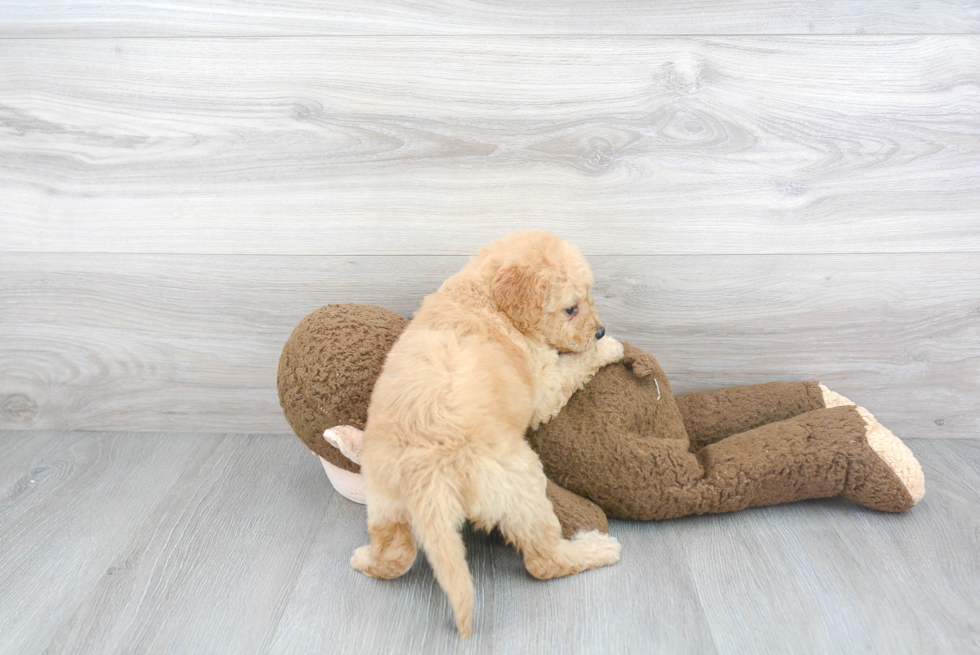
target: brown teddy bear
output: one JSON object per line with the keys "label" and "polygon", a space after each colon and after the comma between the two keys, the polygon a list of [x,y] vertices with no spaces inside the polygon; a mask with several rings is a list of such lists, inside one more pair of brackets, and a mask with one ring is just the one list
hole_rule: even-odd
{"label": "brown teddy bear", "polygon": [[[663,519],[693,514],[722,512],[811,498],[842,496],[872,509],[895,512],[909,510],[925,493],[921,467],[905,444],[877,422],[871,414],[816,382],[777,382],[688,394],[674,399],[666,376],[652,356],[626,343],[624,360],[600,369],[592,380],[572,397],[556,418],[526,435],[549,477],[548,494],[567,537],[581,530],[607,529],[606,516],[638,520]],[[327,305],[304,318],[292,333],[281,354],[278,376],[279,397],[286,418],[298,436],[320,458],[334,486],[347,497],[363,503],[363,482],[358,467],[360,431],[366,422],[370,394],[387,353],[409,321],[377,305]]]}

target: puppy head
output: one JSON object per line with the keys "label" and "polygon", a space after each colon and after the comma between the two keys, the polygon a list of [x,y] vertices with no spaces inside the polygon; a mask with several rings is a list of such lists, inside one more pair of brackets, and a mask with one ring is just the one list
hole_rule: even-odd
{"label": "puppy head", "polygon": [[479,255],[493,261],[496,268],[490,283],[490,293],[496,303],[520,331],[562,352],[582,352],[594,346],[602,328],[590,294],[593,276],[586,260],[579,250],[566,241],[548,232],[532,231],[513,234],[485,248]]}

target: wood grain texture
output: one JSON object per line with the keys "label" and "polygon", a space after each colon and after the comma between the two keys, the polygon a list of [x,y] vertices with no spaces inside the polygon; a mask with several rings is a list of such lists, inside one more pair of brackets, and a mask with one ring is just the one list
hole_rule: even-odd
{"label": "wood grain texture", "polygon": [[463,644],[458,644],[450,608],[427,563],[421,557],[407,575],[391,582],[350,575],[346,555],[365,543],[364,509],[333,494],[336,501],[327,512],[343,517],[323,524],[312,552],[323,554],[307,561],[280,622],[271,651],[284,653],[317,652],[356,653],[570,653],[645,652],[655,643],[659,653],[716,653],[708,628],[709,618],[702,610],[677,538],[671,530],[650,530],[638,535],[629,527],[617,531],[626,555],[618,566],[545,582],[534,580],[525,571],[521,557],[498,536],[467,531],[465,540],[476,592],[474,638]]}
{"label": "wood grain texture", "polygon": [[[314,504],[323,493],[312,493],[303,476],[295,475],[297,445],[269,434],[222,438],[214,448],[203,450],[196,464],[187,468],[165,502],[157,505],[142,525],[115,554],[108,569],[88,591],[46,646],[49,653],[142,652],[267,652],[275,627],[293,590],[301,566],[310,559],[317,526],[321,524],[327,503]],[[147,436],[147,449],[158,457],[166,457],[170,436]]]}
{"label": "wood grain texture", "polygon": [[100,3],[89,0],[5,0],[0,6],[0,37],[286,35],[390,34],[395,35],[486,34],[763,34],[977,33],[980,29],[980,9],[970,0],[891,1],[875,0],[778,0],[768,1],[700,0],[671,3],[654,3],[634,0],[612,3],[595,0],[570,0],[535,3],[505,1],[469,2],[463,0],[408,2],[401,0],[375,0],[353,3],[306,0],[277,0],[273,2],[234,0],[229,2],[174,0],[167,2]]}
{"label": "wood grain texture", "polygon": [[[467,261],[457,257],[325,257],[6,254],[0,260],[0,424],[9,428],[115,430],[198,430],[290,432],[278,406],[275,378],[280,350],[301,317],[331,301],[379,304],[409,317],[423,298]],[[980,431],[980,254],[888,255],[591,257],[597,280],[594,293],[609,333],[633,342],[657,355],[677,393],[780,379],[818,379],[870,410],[902,437],[975,437]]]}
{"label": "wood grain texture", "polygon": [[[186,466],[212,445],[213,438],[201,435],[179,435],[148,450],[139,434],[61,434],[56,439],[44,432],[17,432],[0,435],[0,468],[4,469],[3,479],[17,474],[17,483],[0,491],[0,625],[0,653],[39,653],[88,592],[102,578],[116,573],[109,566],[131,536],[152,514],[152,510],[179,482]],[[37,444],[37,449],[29,453],[22,450],[27,444]]]}
{"label": "wood grain texture", "polygon": [[[676,526],[704,610],[710,618],[712,636],[720,652],[916,653],[921,652],[975,652],[980,646],[980,625],[975,621],[979,605],[972,582],[980,573],[977,546],[966,546],[980,527],[974,514],[952,526],[952,516],[969,516],[979,501],[975,493],[963,498],[956,490],[964,480],[977,476],[978,441],[963,440],[963,450],[948,451],[948,441],[909,442],[924,466],[927,484],[926,499],[909,514],[884,516],[868,510],[843,512],[837,500],[817,501],[719,516],[718,532],[703,533],[700,517]],[[787,635],[772,629],[773,624],[792,626],[798,636],[786,647]],[[956,476],[944,463],[956,456],[971,464],[960,466]],[[718,562],[734,563],[721,577]]]}
{"label": "wood grain texture", "polygon": [[[623,543],[623,560],[615,566],[555,581],[535,581],[526,574],[519,555],[497,536],[467,531],[468,558],[477,590],[474,638],[460,645],[445,598],[422,557],[405,577],[390,582],[370,579],[352,570],[347,563],[352,549],[366,542],[365,510],[333,492],[315,458],[294,437],[22,432],[0,432],[0,469],[16,470],[26,479],[39,464],[52,465],[38,491],[0,495],[0,515],[4,520],[0,558],[2,645],[4,652],[125,652],[294,653],[298,652],[555,653],[636,652],[707,653],[872,653],[973,652],[980,648],[980,601],[974,591],[980,581],[980,477],[980,440],[910,440],[927,476],[927,496],[914,510],[900,515],[877,513],[836,498],[662,522],[611,521],[610,530]],[[11,454],[26,437],[39,444],[35,454]]]}
{"label": "wood grain texture", "polygon": [[306,254],[469,254],[496,236],[527,226],[561,231],[591,254],[954,252],[980,251],[980,35],[889,37],[598,37],[178,39],[7,40],[0,42],[0,250],[7,251]]}
{"label": "wood grain texture", "polygon": [[[39,457],[39,453],[48,452],[49,448],[48,442],[57,439],[53,432],[22,431],[15,437],[6,439],[3,445],[4,459],[0,460],[0,496],[7,497],[12,487],[24,484],[23,475],[24,475],[23,462],[29,459]],[[30,484],[30,477],[26,482]]]}
{"label": "wood grain texture", "polygon": [[[972,0],[693,0],[677,3],[583,0],[516,3],[502,0],[224,1],[0,0],[0,652],[24,652],[432,652],[912,653],[980,651],[980,440],[980,357],[980,4]],[[518,554],[494,535],[465,534],[478,597],[475,637],[459,645],[446,602],[423,559],[401,580],[380,583],[351,571],[346,560],[366,539],[363,509],[332,492],[315,458],[290,433],[276,401],[275,372],[281,346],[302,316],[327,302],[377,303],[406,315],[481,245],[514,229],[549,228],[578,243],[594,263],[598,304],[610,332],[656,353],[678,392],[779,379],[819,379],[872,411],[909,442],[926,470],[927,497],[908,515],[883,515],[832,499],[658,523],[610,522],[625,552],[618,566],[544,584],[527,577]]]}

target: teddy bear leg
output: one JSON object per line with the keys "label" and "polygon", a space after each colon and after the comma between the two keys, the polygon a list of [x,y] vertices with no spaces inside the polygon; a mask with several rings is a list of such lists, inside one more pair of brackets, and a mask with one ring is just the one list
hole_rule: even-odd
{"label": "teddy bear leg", "polygon": [[921,468],[909,449],[862,408],[841,405],[817,410],[729,437],[701,449],[696,455],[704,470],[704,477],[696,486],[701,502],[699,512],[722,512],[812,498],[842,496],[872,509],[895,512],[908,510],[920,500],[925,492]]}
{"label": "teddy bear leg", "polygon": [[351,470],[342,468],[320,455],[321,463],[332,485],[336,491],[349,500],[362,504],[366,503],[364,476],[360,471],[362,431],[352,426],[336,426],[325,430],[322,435],[324,442],[337,449],[346,461],[356,466],[357,470]]}
{"label": "teddy bear leg", "polygon": [[320,457],[321,463],[331,484],[339,494],[351,501],[360,504],[366,504],[363,473],[355,473],[338,467],[324,458]]}
{"label": "teddy bear leg", "polygon": [[788,419],[813,410],[845,404],[854,404],[816,382],[770,382],[762,384],[725,388],[707,392],[695,392],[678,397],[676,401],[694,451],[732,435],[744,432],[760,426]]}
{"label": "teddy bear leg", "polygon": [[[874,466],[874,459],[866,465],[862,475],[852,475],[845,489],[843,496],[868,507],[885,511],[903,511],[910,508],[924,497],[924,476],[920,465],[907,445],[884,426],[880,424],[870,412],[862,407],[855,407],[867,426],[866,438],[868,446],[886,465],[888,471],[879,466]],[[889,473],[894,474],[908,493],[911,500],[896,504],[896,499],[901,495],[897,491],[889,491],[890,486],[894,486],[894,479]],[[862,481],[866,477],[869,481]]]}

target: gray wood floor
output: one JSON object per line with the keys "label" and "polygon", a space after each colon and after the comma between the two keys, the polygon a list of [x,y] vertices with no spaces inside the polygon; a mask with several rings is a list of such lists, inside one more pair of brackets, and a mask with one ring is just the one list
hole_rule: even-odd
{"label": "gray wood floor", "polygon": [[980,440],[910,440],[926,472],[928,493],[920,505],[905,515],[879,514],[836,499],[656,523],[612,522],[611,531],[623,542],[624,560],[614,567],[550,582],[534,581],[524,572],[519,556],[496,536],[468,533],[469,559],[479,593],[473,640],[458,645],[446,601],[423,559],[402,579],[386,582],[366,578],[348,567],[350,551],[365,541],[364,509],[332,492],[316,459],[293,437],[282,435],[230,435],[0,431],[0,652],[251,653],[513,652],[876,653],[980,652]]}

